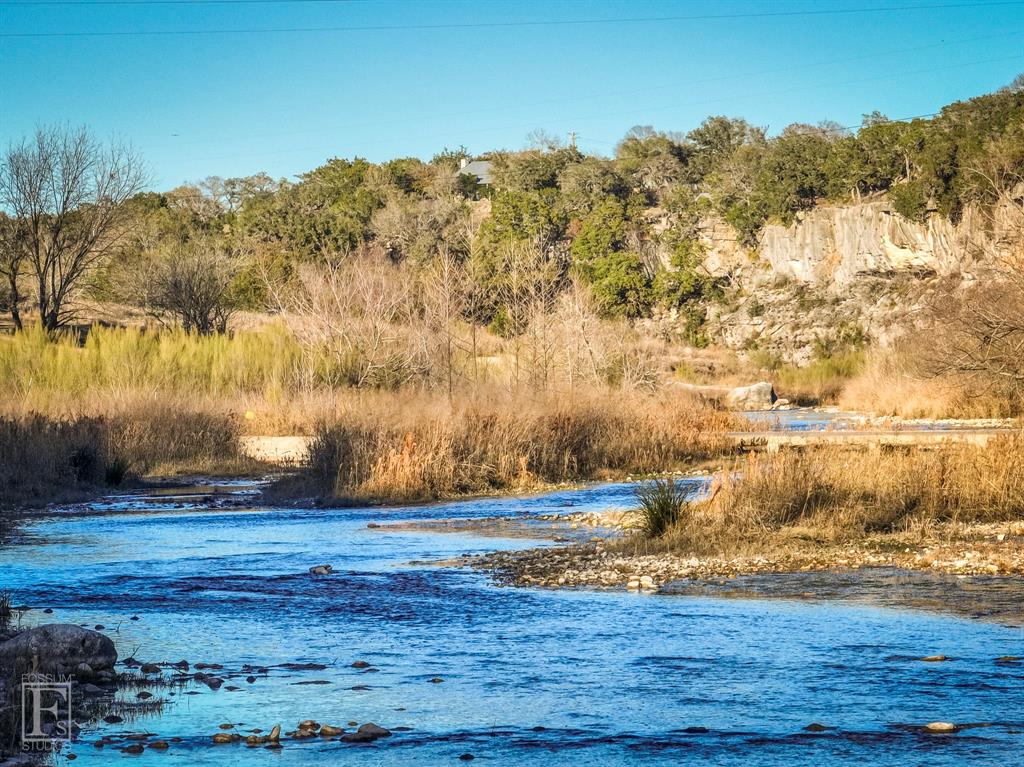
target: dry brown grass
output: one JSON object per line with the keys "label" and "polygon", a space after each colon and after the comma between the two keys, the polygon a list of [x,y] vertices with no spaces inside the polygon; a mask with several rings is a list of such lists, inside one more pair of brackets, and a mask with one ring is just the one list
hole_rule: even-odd
{"label": "dry brown grass", "polygon": [[731,415],[704,407],[679,394],[659,396],[616,392],[542,401],[513,398],[478,399],[450,406],[446,401],[424,396],[391,397],[390,406],[350,410],[339,420],[321,426],[312,445],[309,469],[300,488],[306,492],[333,497],[399,501],[420,500],[512,489],[530,489],[547,484],[674,469],[693,461],[723,454],[730,447],[724,433],[735,426]]}
{"label": "dry brown grass", "polygon": [[240,453],[237,424],[229,418],[205,412],[172,408],[156,404],[143,409],[114,412],[102,417],[51,418],[40,415],[0,416],[0,506],[43,503],[55,500],[72,499],[102,488],[120,485],[127,478],[151,474],[235,472],[254,468]]}
{"label": "dry brown grass", "polygon": [[989,443],[988,447],[960,446],[932,449],[858,451],[839,447],[751,455],[737,462],[714,483],[709,500],[688,504],[664,536],[650,544],[654,549],[689,554],[731,555],[781,548],[855,541],[878,535],[925,536],[941,524],[964,525],[1024,519],[1024,437],[1010,436]]}
{"label": "dry brown grass", "polygon": [[951,376],[926,378],[915,374],[913,361],[895,352],[877,351],[871,355],[861,371],[846,383],[839,398],[839,406],[845,409],[873,413],[880,416],[899,416],[905,418],[1002,418],[1017,415],[1019,410],[1008,397],[983,386],[982,382],[955,378]]}

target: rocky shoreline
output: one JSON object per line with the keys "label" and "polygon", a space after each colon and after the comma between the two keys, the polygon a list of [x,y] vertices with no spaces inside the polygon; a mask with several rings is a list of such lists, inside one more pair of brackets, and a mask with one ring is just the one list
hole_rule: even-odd
{"label": "rocky shoreline", "polygon": [[878,568],[976,576],[1024,576],[1024,522],[963,526],[939,525],[923,539],[897,535],[872,536],[849,544],[816,544],[805,541],[771,541],[761,553],[732,556],[697,557],[668,553],[642,553],[643,543],[634,544],[622,535],[636,525],[630,512],[615,511],[605,514],[568,515],[557,522],[560,528],[590,526],[604,533],[588,541],[564,546],[497,552],[462,559],[462,565],[490,572],[498,583],[518,586],[624,588],[632,590],[655,591],[672,582],[728,578],[747,575]]}

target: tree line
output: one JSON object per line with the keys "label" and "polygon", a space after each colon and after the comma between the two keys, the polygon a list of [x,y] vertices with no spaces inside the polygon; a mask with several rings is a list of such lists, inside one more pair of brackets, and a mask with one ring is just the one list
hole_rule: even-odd
{"label": "tree line", "polygon": [[[213,177],[165,192],[147,192],[144,165],[128,146],[98,142],[86,129],[46,128],[10,147],[0,161],[0,303],[18,329],[30,313],[50,332],[71,324],[82,297],[137,305],[161,322],[201,334],[226,332],[232,313],[245,309],[283,312],[316,305],[340,274],[373,269],[421,288],[445,284],[444,315],[510,339],[527,332],[538,311],[551,310],[569,288],[585,290],[598,316],[631,320],[661,309],[680,313],[691,341],[700,342],[705,303],[721,296],[728,286],[704,271],[699,226],[710,214],[722,218],[752,248],[766,222],[790,223],[800,212],[827,201],[847,201],[885,192],[899,214],[916,221],[932,213],[958,218],[970,205],[992,203],[994,186],[985,171],[997,153],[1009,169],[1024,169],[1024,78],[1001,91],[947,106],[935,117],[893,122],[875,111],[854,131],[832,123],[792,124],[774,136],[742,119],[715,115],[685,134],[644,127],[632,128],[608,158],[586,154],[540,133],[528,150],[491,152],[479,157],[493,163],[493,183],[485,186],[458,172],[467,150],[444,150],[428,161],[405,157],[376,165],[363,159],[333,159],[294,180],[275,180],[265,174],[226,179]],[[392,321],[428,322],[431,310],[420,302]]]}

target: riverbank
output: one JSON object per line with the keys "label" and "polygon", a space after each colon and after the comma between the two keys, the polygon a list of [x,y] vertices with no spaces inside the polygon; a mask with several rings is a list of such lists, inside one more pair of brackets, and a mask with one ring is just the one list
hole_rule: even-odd
{"label": "riverbank", "polygon": [[693,582],[750,575],[887,569],[975,576],[1024,576],[1024,469],[1018,440],[1002,436],[985,447],[949,446],[940,449],[854,450],[827,446],[808,450],[747,456],[712,476],[650,485],[656,493],[634,497],[629,508],[601,514],[565,515],[549,522],[549,537],[566,542],[565,530],[591,529],[591,535],[577,536],[573,545],[488,554],[461,563],[491,572],[499,582],[523,586],[624,588],[654,590],[677,581]]}
{"label": "riverbank", "polygon": [[665,552],[648,553],[642,541],[613,537],[566,546],[537,548],[511,552],[496,552],[463,560],[461,564],[492,573],[500,583],[519,586],[628,588],[654,590],[674,581],[697,581],[750,575],[881,568],[967,575],[1001,575],[1024,576],[1024,521],[978,525],[938,525],[925,535],[874,535],[855,542],[831,545],[815,545],[795,537],[785,542],[777,541],[775,546],[732,556],[690,556]]}

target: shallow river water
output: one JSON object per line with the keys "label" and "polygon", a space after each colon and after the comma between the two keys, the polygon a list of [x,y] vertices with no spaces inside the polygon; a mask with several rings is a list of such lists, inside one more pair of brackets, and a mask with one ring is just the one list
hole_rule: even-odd
{"label": "shallow river water", "polygon": [[[202,684],[150,690],[168,701],[161,711],[117,724],[88,724],[72,749],[78,766],[120,763],[199,765],[454,765],[466,753],[489,765],[633,764],[796,765],[899,765],[1024,764],[1024,665],[994,662],[999,656],[1024,655],[1022,628],[928,612],[853,604],[684,594],[644,595],[619,591],[561,591],[494,587],[484,573],[432,566],[429,559],[551,542],[367,526],[401,520],[524,515],[629,506],[635,488],[621,483],[527,498],[493,499],[397,509],[206,508],[204,498],[130,496],[77,513],[58,513],[30,524],[0,552],[0,582],[16,600],[54,614],[27,613],[26,620],[104,624],[122,655],[148,662],[185,661],[224,664],[225,685],[214,692]],[[368,745],[288,740],[280,751],[210,743],[220,723],[236,723],[240,732],[281,722],[287,730],[306,717],[342,726],[352,720],[408,729]],[[164,752],[149,750],[135,758],[90,744],[104,734],[142,731],[183,739]],[[925,735],[916,727],[935,720],[990,724],[949,735]],[[338,574],[312,578],[306,568],[331,562]],[[249,684],[241,664],[273,668]],[[325,665],[316,671],[280,668],[285,663]],[[945,663],[923,663],[915,658],[937,654],[950,656]],[[819,733],[803,730],[814,721],[833,728]],[[372,663],[372,671],[350,667],[359,659]]]}

